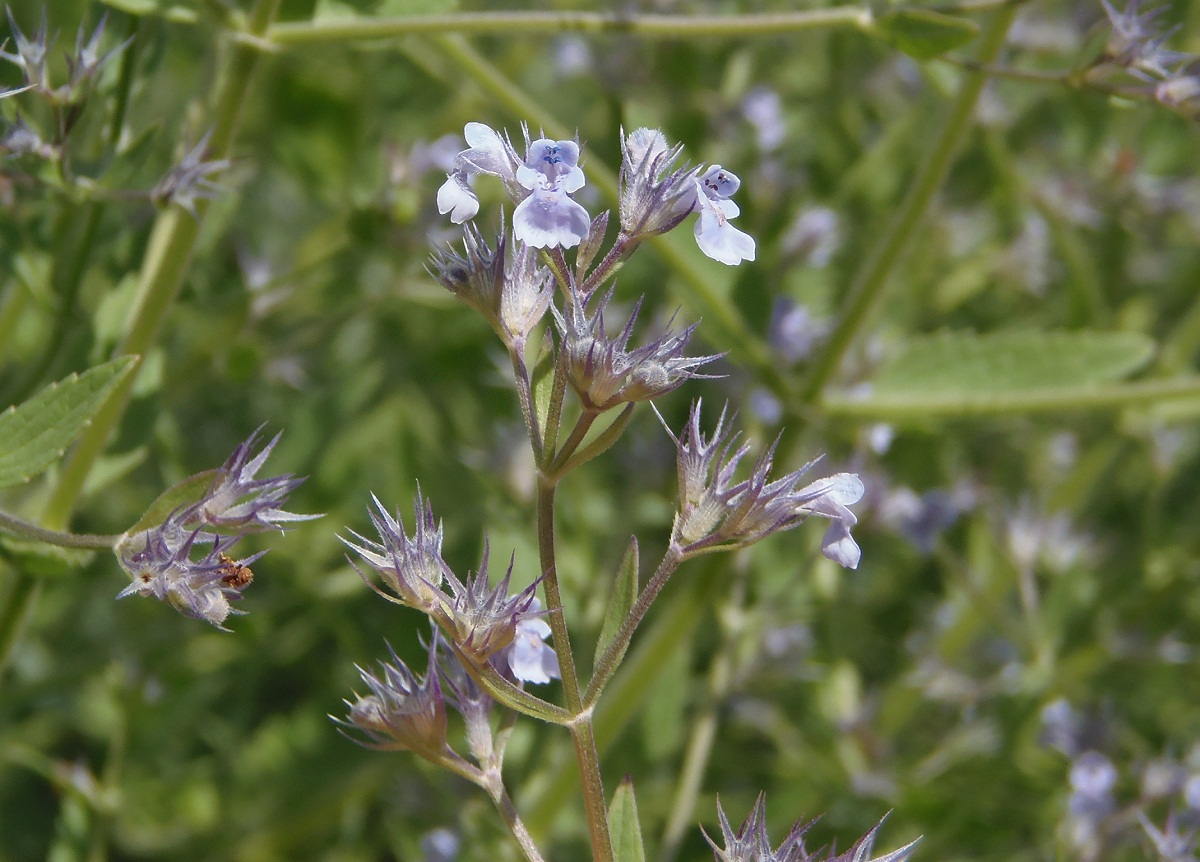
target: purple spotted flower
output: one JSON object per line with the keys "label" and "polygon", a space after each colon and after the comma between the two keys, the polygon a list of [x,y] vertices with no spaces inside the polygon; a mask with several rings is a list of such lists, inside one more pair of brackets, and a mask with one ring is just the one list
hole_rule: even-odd
{"label": "purple spotted flower", "polygon": [[582,169],[578,168],[579,144],[571,140],[556,141],[540,138],[529,144],[525,161],[516,171],[517,181],[531,193],[517,206],[513,216],[515,238],[535,248],[574,247],[587,237],[591,222],[588,212],[569,196],[584,186],[586,181]]}
{"label": "purple spotted flower", "polygon": [[731,220],[740,214],[740,209],[730,198],[740,188],[741,181],[736,175],[715,164],[696,180],[695,208],[699,215],[694,232],[699,247],[706,256],[728,265],[736,265],[745,260],[755,260],[756,247],[754,239],[732,225]]}

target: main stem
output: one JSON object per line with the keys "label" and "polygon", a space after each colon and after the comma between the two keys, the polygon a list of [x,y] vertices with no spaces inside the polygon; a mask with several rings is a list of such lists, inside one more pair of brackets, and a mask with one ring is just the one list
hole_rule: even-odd
{"label": "main stem", "polygon": [[554,500],[556,484],[539,476],[537,498],[537,528],[540,562],[543,574],[543,588],[547,598],[549,623],[552,631],[554,647],[558,657],[567,709],[576,718],[570,726],[578,764],[594,862],[613,862],[613,852],[607,824],[607,809],[592,721],[591,708],[584,709],[557,577],[554,535]]}
{"label": "main stem", "polygon": [[[853,342],[880,303],[890,279],[929,209],[934,196],[947,175],[971,125],[974,111],[986,79],[982,72],[967,72],[945,123],[883,237],[854,279],[836,327],[801,388],[799,396],[802,405],[818,402],[825,387],[838,368]],[[985,65],[994,61],[1002,48],[1017,10],[1016,4],[998,9],[983,35],[978,62]]]}

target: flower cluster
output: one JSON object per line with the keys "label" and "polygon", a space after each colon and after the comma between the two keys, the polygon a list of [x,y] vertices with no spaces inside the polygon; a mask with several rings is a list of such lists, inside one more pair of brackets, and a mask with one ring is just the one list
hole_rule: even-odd
{"label": "flower cluster", "polygon": [[128,40],[103,53],[100,49],[107,17],[103,16],[89,37],[81,25],[78,31],[74,51],[66,56],[68,80],[59,87],[54,87],[50,81],[47,62],[51,44],[55,40],[48,35],[48,24],[44,7],[39,29],[31,37],[22,32],[8,9],[8,18],[13,37],[15,52],[0,51],[0,57],[19,68],[24,79],[23,86],[6,91],[0,91],[0,98],[22,92],[33,91],[55,106],[75,105],[83,100],[107,63],[128,46]]}
{"label": "flower cluster", "polygon": [[717,862],[819,862],[902,862],[914,852],[917,840],[882,856],[872,857],[874,842],[882,821],[861,837],[842,854],[811,852],[805,847],[804,836],[815,821],[798,821],[778,848],[772,850],[766,827],[765,794],[760,794],[749,814],[735,833],[718,800],[718,817],[722,835],[723,848],[705,833],[705,837],[712,848]]}
{"label": "flower cluster", "polygon": [[[518,154],[509,137],[481,123],[468,123],[463,130],[467,147],[455,156],[452,169],[437,195],[438,212],[449,215],[459,225],[474,218],[481,207],[472,182],[480,174],[498,177],[516,208],[513,214],[514,239],[536,249],[573,248],[588,240],[593,227],[588,213],[572,196],[585,186],[586,178],[579,164],[581,149],[578,140],[530,139],[529,130],[523,127],[524,157]],[[624,241],[630,245],[678,226],[690,213],[699,215],[694,232],[699,246],[707,256],[732,266],[755,257],[755,241],[730,223],[740,210],[731,198],[741,185],[738,176],[716,164],[705,169],[675,168],[681,147],[670,147],[660,131],[639,128],[622,139],[620,218]]]}
{"label": "flower cluster", "polygon": [[[177,488],[186,491],[201,480],[208,479],[207,489],[197,501],[176,506],[163,520],[127,532],[113,549],[122,566],[132,578],[132,583],[118,594],[118,598],[136,594],[167,602],[185,615],[204,620],[221,629],[228,615],[242,613],[231,607],[254,578],[250,567],[265,551],[237,560],[227,553],[243,536],[267,530],[284,529],[296,522],[314,519],[320,515],[300,515],[283,510],[290,493],[304,480],[290,474],[264,479],[255,478],[279,439],[277,434],[257,455],[253,455],[261,426],[216,470],[187,479]],[[175,488],[159,499],[172,499]]]}
{"label": "flower cluster", "polygon": [[382,579],[389,592],[376,588],[370,578],[352,559],[352,564],[370,586],[391,601],[423,611],[441,626],[457,650],[476,664],[491,663],[500,673],[520,682],[545,683],[558,676],[557,659],[543,640],[550,634],[535,594],[538,581],[510,596],[513,561],[496,587],[490,587],[487,544],[478,571],[460,580],[441,556],[443,533],[441,524],[434,519],[432,508],[417,492],[414,531],[409,536],[401,519],[388,513],[376,497],[371,519],[380,539],[376,541],[352,532],[353,539],[342,538],[343,542]]}
{"label": "flower cluster", "polygon": [[1112,67],[1123,71],[1139,81],[1149,84],[1151,97],[1159,103],[1193,120],[1200,119],[1200,76],[1191,71],[1197,59],[1195,55],[1166,48],[1165,44],[1179,27],[1162,29],[1160,19],[1168,7],[1160,6],[1144,9],[1142,0],[1129,0],[1123,10],[1117,10],[1110,0],[1101,0],[1109,25],[1109,35],[1098,64],[1101,68]]}
{"label": "flower cluster", "polygon": [[749,477],[735,482],[738,464],[750,451],[749,443],[738,446],[738,435],[731,435],[723,410],[713,434],[706,438],[700,427],[701,402],[694,402],[685,431],[678,437],[672,436],[676,444],[680,502],[673,529],[673,539],[686,554],[729,545],[744,547],[776,532],[792,528],[814,514],[832,521],[822,541],[823,554],[846,568],[857,568],[862,553],[849,531],[858,521],[849,506],[860,501],[864,493],[863,483],[855,473],[841,473],[800,486],[801,478],[816,461],[771,482],[774,444],[756,460]]}

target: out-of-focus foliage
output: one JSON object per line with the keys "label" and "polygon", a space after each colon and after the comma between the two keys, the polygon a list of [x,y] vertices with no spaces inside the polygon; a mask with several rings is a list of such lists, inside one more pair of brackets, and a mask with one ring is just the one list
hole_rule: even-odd
{"label": "out-of-focus foliage", "polygon": [[[39,561],[39,596],[0,686],[0,861],[151,858],[176,860],[443,859],[431,831],[452,829],[463,861],[518,858],[502,823],[479,791],[405,754],[364,751],[337,734],[329,719],[389,640],[402,658],[420,665],[421,616],[378,600],[347,562],[337,532],[366,529],[369,494],[405,507],[419,485],[445,522],[445,556],[460,572],[477,566],[486,536],[523,586],[539,574],[531,522],[531,466],[502,351],[484,320],[453,300],[424,269],[431,246],[462,239],[433,203],[466,121],[517,131],[524,120],[430,36],[291,48],[263,54],[236,141],[182,288],[115,440],[93,474],[73,527],[88,533],[123,532],[165,486],[219,463],[261,423],[284,431],[272,467],[310,477],[291,499],[294,511],[327,513],[281,536],[253,537],[244,552],[271,547],[226,634],[149,602],[112,600],[128,581],[110,554],[79,568]],[[761,445],[794,413],[780,447],[791,470],[817,451],[865,477],[869,504],[857,529],[864,561],[850,573],[819,557],[817,530],[788,533],[736,556],[693,561],[674,577],[599,711],[597,730],[609,792],[631,773],[648,857],[658,856],[694,721],[713,718],[717,732],[691,823],[716,824],[716,794],[734,821],[766,790],[774,836],[800,817],[826,813],[809,840],[851,842],[891,809],[880,846],[898,846],[924,833],[916,859],[1030,860],[1083,853],[1068,773],[1085,750],[1100,751],[1117,769],[1105,858],[1149,858],[1150,842],[1124,805],[1140,802],[1160,830],[1171,806],[1186,820],[1185,780],[1200,769],[1200,470],[1199,399],[1125,409],[948,419],[910,416],[893,427],[792,405],[731,355],[715,380],[689,384],[659,404],[670,426],[680,428],[692,397],[730,401]],[[942,60],[918,61],[865,32],[818,30],[775,37],[648,39],[624,34],[472,36],[472,45],[546,114],[579,131],[584,165],[619,166],[619,128],[659,127],[696,162],[727,164],[741,176],[739,227],[757,238],[758,259],[733,271],[701,256],[686,236],[678,251],[737,312],[785,380],[796,383],[826,338],[851,278],[890,220],[964,71]],[[947,330],[969,334],[1094,330],[1130,352],[1078,379],[1194,371],[1200,346],[1200,128],[1162,107],[1053,83],[995,78],[987,86],[966,145],[871,324],[834,379],[838,392],[854,392],[921,338]],[[0,407],[108,358],[134,296],[156,204],[143,194],[75,200],[29,156],[0,155]],[[73,167],[112,190],[150,191],[208,130],[202,105],[228,41],[219,36],[232,4],[120,0],[109,6],[106,47],[134,40],[104,71],[71,139]],[[646,409],[614,450],[573,475],[559,493],[559,569],[581,656],[590,656],[631,533],[648,559],[666,542],[675,491],[674,445]],[[523,720],[515,728],[506,770],[516,803],[552,859],[587,857],[567,734]],[[1044,0],[1023,7],[1001,62],[1023,69],[1069,71],[1106,15],[1093,0]],[[679,269],[648,248],[620,272],[614,305],[646,295],[643,321],[697,308]],[[453,3],[285,1],[281,19],[442,11]],[[101,6],[58,0],[47,5],[54,75],[78,26],[94,27]],[[131,84],[118,164],[94,163],[127,57]],[[74,297],[63,295],[55,255],[78,246],[94,205],[96,233]],[[1163,14],[1179,50],[1200,50],[1200,6],[1176,1]],[[0,508],[33,516],[55,478],[0,492]],[[1044,711],[1063,698],[1077,712],[1066,742],[1045,730]],[[743,4],[678,1],[646,8],[724,14]],[[26,34],[35,31],[41,6],[17,1],[11,12]],[[499,196],[481,182],[481,225],[498,224]],[[688,828],[678,858],[708,858],[700,830]],[[696,353],[730,350],[706,320]],[[28,104],[17,95],[0,101],[6,128]],[[34,564],[6,548],[0,578]],[[613,205],[591,184],[590,212]],[[6,63],[0,87],[18,86],[19,72]]]}

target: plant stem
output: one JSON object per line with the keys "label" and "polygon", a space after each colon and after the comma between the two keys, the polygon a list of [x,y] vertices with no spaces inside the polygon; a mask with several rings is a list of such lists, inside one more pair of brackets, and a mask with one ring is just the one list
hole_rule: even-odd
{"label": "plant stem", "polygon": [[529,862],[544,862],[540,851],[518,813],[512,800],[503,785],[499,770],[490,770],[484,774],[485,787],[495,806],[519,844]]}
{"label": "plant stem", "polygon": [[618,668],[637,628],[643,620],[650,607],[684,557],[678,545],[672,541],[655,572],[639,594],[613,641],[597,662],[583,700],[589,706],[594,706],[606,684]]}
{"label": "plant stem", "polygon": [[664,834],[658,862],[674,862],[687,829],[695,822],[693,815],[717,732],[721,705],[727,700],[733,688],[735,660],[745,624],[745,579],[743,571],[736,581],[730,597],[720,614],[723,636],[722,645],[713,660],[709,672],[707,697],[700,712],[692,721],[692,730]]}
{"label": "plant stem", "polygon": [[[799,392],[800,403],[809,404],[818,402],[826,385],[838,369],[844,356],[879,304],[897,266],[929,209],[935,195],[948,173],[972,123],[974,111],[987,76],[980,72],[967,72],[941,131],[932,142],[931,149],[880,242],[854,278],[835,329],[812,367]],[[1010,26],[1017,12],[1015,4],[999,9],[983,34],[978,62],[985,64],[992,62],[1002,49]]]}
{"label": "plant stem", "polygon": [[649,38],[666,38],[775,36],[809,30],[842,27],[865,29],[873,22],[873,14],[868,6],[844,6],[788,12],[709,16],[567,11],[557,12],[497,11],[399,16],[395,17],[285,23],[272,26],[264,36],[267,43],[282,46],[392,38],[417,34],[474,34],[539,35],[569,32],[597,34],[618,33]]}
{"label": "plant stem", "polygon": [[1116,410],[1178,400],[1200,400],[1200,376],[1192,375],[1173,379],[1140,381],[1077,389],[1048,389],[1040,391],[988,394],[975,396],[962,393],[886,397],[876,396],[865,399],[831,396],[821,401],[823,415],[867,421],[890,421],[942,419],[1012,414],[1048,413],[1081,410]]}
{"label": "plant stem", "polygon": [[542,432],[539,426],[536,409],[533,398],[532,385],[525,357],[525,342],[522,338],[519,343],[509,344],[509,354],[513,366],[519,402],[532,446],[535,463],[540,464],[542,460],[543,442]]}
{"label": "plant stem", "polygon": [[110,549],[122,538],[118,535],[76,534],[46,529],[4,512],[0,511],[0,534],[7,534],[59,547],[83,549]]}
{"label": "plant stem", "polygon": [[554,647],[559,660],[561,677],[568,710],[576,720],[570,726],[580,773],[581,785],[594,862],[613,862],[613,852],[608,827],[607,810],[590,708],[584,708],[557,576],[554,534],[554,505],[555,485],[547,482],[539,475],[537,498],[537,530],[540,560]]}
{"label": "plant stem", "polygon": [[597,418],[601,415],[600,411],[593,409],[585,409],[581,414],[567,439],[560,450],[554,454],[552,463],[546,468],[545,473],[547,477],[553,484],[557,484],[564,466],[581,443]]}

